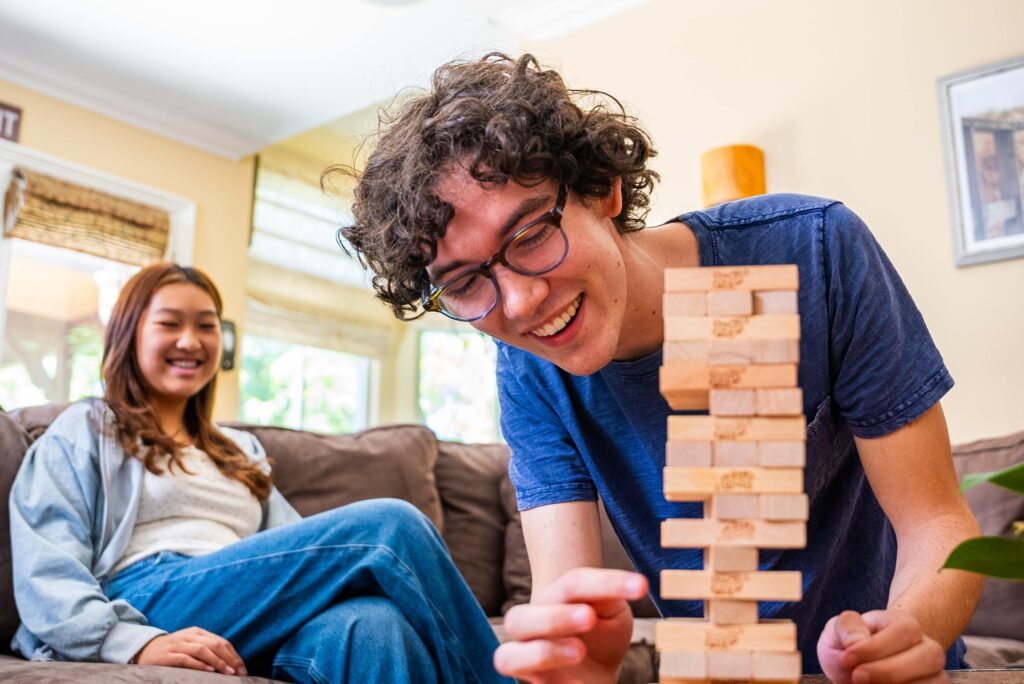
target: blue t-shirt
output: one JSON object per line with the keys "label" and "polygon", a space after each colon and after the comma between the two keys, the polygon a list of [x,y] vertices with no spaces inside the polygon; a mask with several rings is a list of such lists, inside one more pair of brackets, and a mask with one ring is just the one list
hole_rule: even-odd
{"label": "blue t-shirt", "polygon": [[[810,502],[806,550],[761,550],[761,569],[801,570],[805,594],[799,603],[761,602],[761,617],[784,617],[796,621],[805,672],[820,672],[815,643],[828,619],[846,609],[861,612],[885,608],[896,559],[896,537],[868,484],[852,438],[888,435],[923,414],[954,384],[902,280],[862,221],[840,202],[795,195],[767,195],[679,216],[696,233],[702,266],[798,264],[801,326],[799,379],[808,426],[805,486]],[[702,568],[700,549],[662,549],[659,524],[666,518],[702,517],[702,504],[666,502],[662,489],[668,415],[673,414],[658,390],[661,350],[635,361],[615,362],[589,376],[572,376],[551,363],[499,342],[498,377],[502,429],[512,451],[510,474],[521,510],[562,502],[601,499],[632,562],[650,581],[652,599],[664,616],[702,616],[703,602],[661,600],[659,586],[660,570]],[[962,643],[950,648],[946,667],[961,667]]]}

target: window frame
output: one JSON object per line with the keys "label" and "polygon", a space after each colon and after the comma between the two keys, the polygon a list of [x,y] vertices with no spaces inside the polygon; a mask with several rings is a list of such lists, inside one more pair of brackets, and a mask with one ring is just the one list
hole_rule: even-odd
{"label": "window frame", "polygon": [[[196,203],[186,198],[52,155],[5,140],[0,140],[0,187],[5,192],[10,183],[13,169],[19,167],[62,180],[158,208],[167,212],[170,218],[170,228],[165,259],[184,265],[191,265],[192,261],[195,235]],[[9,271],[10,245],[0,225],[0,272],[5,276],[0,278],[0,341],[4,336],[6,325],[6,311],[7,275]]]}

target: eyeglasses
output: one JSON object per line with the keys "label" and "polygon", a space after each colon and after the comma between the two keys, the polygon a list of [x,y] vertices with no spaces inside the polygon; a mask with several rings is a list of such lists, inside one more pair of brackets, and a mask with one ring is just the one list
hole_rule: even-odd
{"label": "eyeglasses", "polygon": [[519,275],[538,276],[551,271],[562,263],[568,252],[568,240],[561,223],[568,190],[564,183],[559,189],[554,207],[511,235],[491,258],[475,267],[461,272],[442,285],[432,287],[422,298],[423,311],[437,311],[457,321],[475,321],[487,316],[499,304],[501,293],[492,271],[496,265],[502,265]]}

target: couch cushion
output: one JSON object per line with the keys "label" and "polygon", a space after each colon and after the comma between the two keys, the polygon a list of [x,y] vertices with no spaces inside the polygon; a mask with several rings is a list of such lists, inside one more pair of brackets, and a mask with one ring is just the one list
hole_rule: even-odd
{"label": "couch cushion", "polygon": [[0,582],[0,654],[10,653],[10,643],[19,621],[15,607],[13,591],[10,527],[8,500],[11,487],[25,453],[31,441],[28,435],[8,414],[0,412],[0,503]]}
{"label": "couch cushion", "polygon": [[35,441],[49,426],[58,415],[72,404],[66,403],[54,403],[17,409],[10,412],[10,417],[21,426],[30,437],[31,441]]}
{"label": "couch cushion", "polygon": [[308,516],[360,500],[385,497],[402,499],[415,505],[441,530],[442,524],[440,502],[435,484],[434,469],[438,456],[437,440],[429,429],[416,425],[395,425],[378,427],[347,435],[323,435],[309,432],[239,423],[224,423],[229,426],[248,431],[256,436],[271,459],[274,483],[301,515]]}
{"label": "couch cushion", "polygon": [[502,505],[509,522],[506,528],[505,541],[505,556],[502,569],[507,599],[502,607],[502,615],[515,605],[529,602],[532,589],[532,577],[514,488],[506,474],[501,482],[500,491]]}
{"label": "couch cushion", "polygon": [[19,659],[0,657],[0,680],[7,684],[50,684],[65,683],[86,684],[220,684],[226,682],[233,684],[270,684],[275,681],[254,676],[226,678],[222,675],[188,669],[153,666],[102,664],[98,663],[44,662],[29,662]]}
{"label": "couch cushion", "polygon": [[439,456],[435,472],[444,518],[443,536],[454,561],[487,615],[500,615],[506,592],[502,572],[505,555],[505,539],[508,520],[500,496],[500,484],[505,475],[509,458],[507,447],[503,445],[483,444],[468,445],[441,441],[439,447]]}
{"label": "couch cushion", "polygon": [[[969,634],[1016,639],[1022,638],[1022,617],[1024,613],[1024,583],[1006,580],[988,579],[981,600],[965,632]],[[1010,536],[1012,521],[1024,519],[1024,496],[985,482],[966,492],[966,498],[985,535]],[[1024,462],[1024,431],[1006,437],[982,440],[954,447],[954,463],[959,478],[971,473],[999,470],[1014,464]]]}

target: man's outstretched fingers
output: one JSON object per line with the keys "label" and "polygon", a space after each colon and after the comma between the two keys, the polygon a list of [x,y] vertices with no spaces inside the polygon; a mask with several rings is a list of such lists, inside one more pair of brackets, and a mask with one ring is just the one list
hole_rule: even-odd
{"label": "man's outstretched fingers", "polygon": [[495,651],[494,664],[499,673],[520,678],[549,670],[576,665],[582,662],[586,654],[586,649],[581,640],[574,638],[549,639],[519,642],[508,642],[503,644]]}
{"label": "man's outstretched fingers", "polygon": [[562,638],[576,636],[590,631],[597,624],[597,616],[593,608],[586,604],[557,605],[523,604],[511,608],[504,617],[504,627],[509,636],[517,640],[527,640],[541,638]]}
{"label": "man's outstretched fingers", "polygon": [[646,578],[635,572],[597,568],[576,568],[567,572],[556,581],[539,593],[534,602],[539,604],[556,603],[585,603],[593,605],[600,611],[600,604],[607,601],[636,600],[647,594],[648,586]]}

